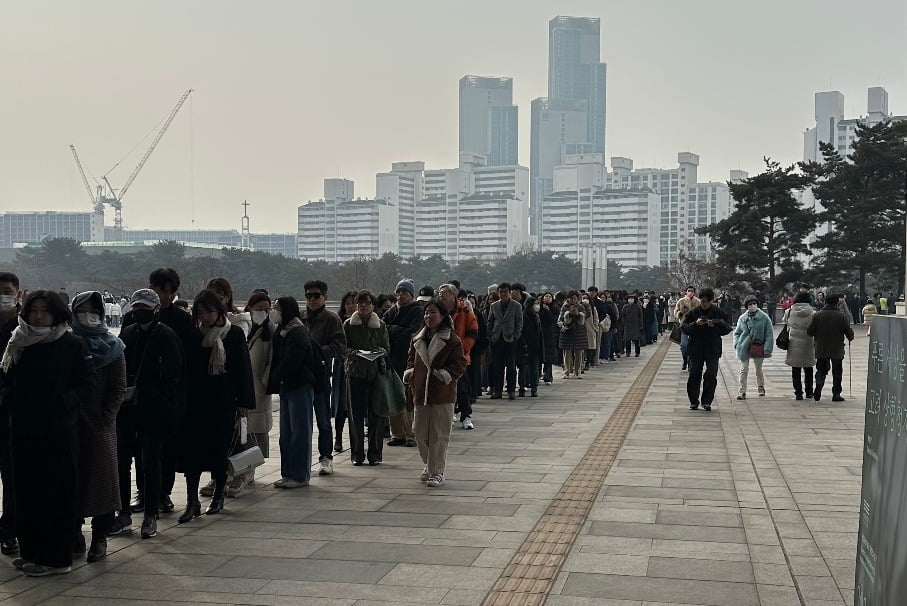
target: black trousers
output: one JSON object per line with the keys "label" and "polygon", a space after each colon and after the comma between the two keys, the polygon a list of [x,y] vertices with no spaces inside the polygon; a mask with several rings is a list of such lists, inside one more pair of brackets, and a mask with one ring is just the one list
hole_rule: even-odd
{"label": "black trousers", "polygon": [[805,377],[806,392],[807,396],[812,396],[813,390],[813,367],[791,367],[792,380],[792,384],[796,395],[799,396],[803,395],[803,386],[801,378],[801,369],[802,371],[802,376]]}
{"label": "black trousers", "polygon": [[455,409],[459,414],[460,421],[464,420],[472,415],[472,402],[470,381],[468,375],[464,374],[457,380],[457,399]]}
{"label": "black trousers", "polygon": [[528,356],[528,362],[520,368],[518,384],[520,391],[522,392],[528,389],[532,392],[537,392],[539,376],[540,360],[539,352],[530,350]]}
{"label": "black trousers", "polygon": [[[714,399],[717,383],[717,375],[719,367],[719,358],[703,358],[691,356],[689,358],[689,374],[687,384],[687,391],[690,404],[700,404],[710,407]],[[703,367],[706,368],[703,374]]]}
{"label": "black trousers", "polygon": [[2,479],[2,505],[3,511],[0,517],[0,539],[11,539],[16,537],[16,512],[12,462],[10,426],[10,420],[7,410],[3,409],[0,413],[0,479]]}
{"label": "black trousers", "polygon": [[842,392],[843,364],[843,360],[839,359],[825,359],[817,359],[815,383],[815,390],[820,391],[823,387],[830,369],[832,374],[833,382],[832,392],[833,396],[839,396]]}
{"label": "black trousers", "polygon": [[[377,415],[372,406],[372,395],[377,388],[376,381],[372,380],[349,377],[349,395],[350,413],[349,424],[350,454],[353,462],[363,462],[367,457],[369,461],[381,461],[383,456],[385,417]],[[369,428],[367,452],[364,439],[366,416]]]}
{"label": "black trousers", "polygon": [[640,339],[635,339],[633,340],[626,340],[624,344],[625,348],[625,354],[629,357],[631,353],[631,344],[635,346],[635,354],[638,356],[640,353]]}
{"label": "black trousers", "polygon": [[490,383],[494,394],[501,394],[503,391],[506,373],[506,385],[508,393],[514,392],[516,388],[516,343],[513,342],[509,343],[502,340],[492,344],[492,363]]}
{"label": "black trousers", "polygon": [[482,393],[482,354],[471,354],[471,360],[470,364],[467,368],[466,375],[468,376],[470,387],[470,401],[475,402],[478,395]]}
{"label": "black trousers", "polygon": [[[172,440],[158,435],[138,435],[138,411],[134,407],[120,410],[117,419],[117,433],[118,467],[121,505],[120,513],[130,515],[131,488],[132,484],[131,468],[132,458],[136,459],[136,483],[138,491],[142,496],[146,505],[146,514],[156,511],[162,495],[166,495],[164,473],[165,447],[172,444]],[[169,487],[172,491],[173,483],[171,479]]]}

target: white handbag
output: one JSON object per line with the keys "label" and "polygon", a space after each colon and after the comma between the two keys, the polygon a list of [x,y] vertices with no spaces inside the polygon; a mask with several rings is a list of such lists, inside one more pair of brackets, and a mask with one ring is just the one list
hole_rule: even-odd
{"label": "white handbag", "polygon": [[[251,447],[227,457],[228,476],[234,477],[247,474],[256,468],[264,464],[265,460],[262,452],[257,443],[256,439],[252,433],[248,433],[248,438],[251,443]],[[233,448],[235,448],[237,440],[234,440]],[[242,433],[242,425],[240,422],[240,432]],[[245,418],[240,419],[245,421]]]}

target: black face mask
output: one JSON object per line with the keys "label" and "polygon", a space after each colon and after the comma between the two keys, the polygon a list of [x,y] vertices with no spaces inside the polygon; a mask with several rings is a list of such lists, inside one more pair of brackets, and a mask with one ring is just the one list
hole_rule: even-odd
{"label": "black face mask", "polygon": [[150,324],[154,319],[156,314],[153,310],[142,309],[138,310],[134,310],[132,313],[133,317],[137,324],[141,325]]}

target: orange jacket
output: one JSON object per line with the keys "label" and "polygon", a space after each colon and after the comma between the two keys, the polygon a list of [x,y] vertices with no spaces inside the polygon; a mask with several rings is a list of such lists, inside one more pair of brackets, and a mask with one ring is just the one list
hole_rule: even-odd
{"label": "orange jacket", "polygon": [[470,352],[478,336],[478,322],[476,317],[470,306],[463,300],[458,299],[452,317],[454,332],[461,341],[467,364],[471,364]]}

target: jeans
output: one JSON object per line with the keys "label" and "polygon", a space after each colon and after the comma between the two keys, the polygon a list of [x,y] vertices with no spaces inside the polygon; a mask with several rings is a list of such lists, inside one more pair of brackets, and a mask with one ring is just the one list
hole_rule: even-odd
{"label": "jeans", "polygon": [[316,423],[318,428],[318,439],[319,461],[326,459],[332,460],[333,439],[331,421],[331,405],[329,393],[316,393],[314,395],[313,405]]}
{"label": "jeans", "polygon": [[833,396],[839,396],[842,392],[843,364],[843,360],[839,359],[826,359],[817,359],[815,381],[815,393],[820,392],[824,385],[825,381],[830,369],[832,373],[833,381],[832,392]]}
{"label": "jeans", "polygon": [[747,392],[747,385],[749,369],[749,363],[751,359],[755,367],[757,387],[764,389],[764,385],[763,366],[764,358],[759,357],[755,357],[740,361],[739,382],[739,386],[738,395],[745,395]]}
{"label": "jeans", "polygon": [[502,340],[492,344],[492,375],[490,379],[492,390],[494,394],[501,394],[503,391],[506,373],[506,385],[508,393],[514,392],[516,387],[516,343]]}
{"label": "jeans", "polygon": [[[801,367],[791,367],[792,379],[792,383],[796,396],[803,396],[803,385],[801,379]],[[802,367],[802,374],[805,378],[806,390],[806,397],[812,397],[813,393],[813,367]]]}
{"label": "jeans", "polygon": [[[707,359],[695,357],[691,357],[689,361],[690,365],[689,375],[687,383],[687,390],[689,401],[691,405],[700,403],[704,406],[711,406],[714,399],[717,383],[717,376],[719,365],[719,358],[711,358]],[[705,366],[705,372],[703,375],[703,366]],[[702,390],[700,399],[700,384]]]}
{"label": "jeans", "polygon": [[312,455],[313,411],[314,391],[312,385],[305,385],[288,391],[281,389],[280,396],[280,413],[279,417],[280,429],[279,445],[281,457],[281,477],[303,482],[310,480]]}
{"label": "jeans", "polygon": [[612,357],[613,335],[613,331],[612,331],[602,333],[601,337],[600,354],[600,359],[604,360],[608,360]]}
{"label": "jeans", "polygon": [[688,358],[688,351],[689,335],[681,331],[681,337],[680,348],[684,359]]}
{"label": "jeans", "polygon": [[[372,395],[377,387],[376,380],[349,377],[349,398],[350,406],[349,431],[351,459],[356,463],[362,463],[367,456],[369,461],[381,462],[383,455],[385,417],[376,414],[372,405]],[[365,426],[367,416],[369,429],[367,453],[364,443]],[[450,415],[448,415],[448,425],[450,422]]]}

